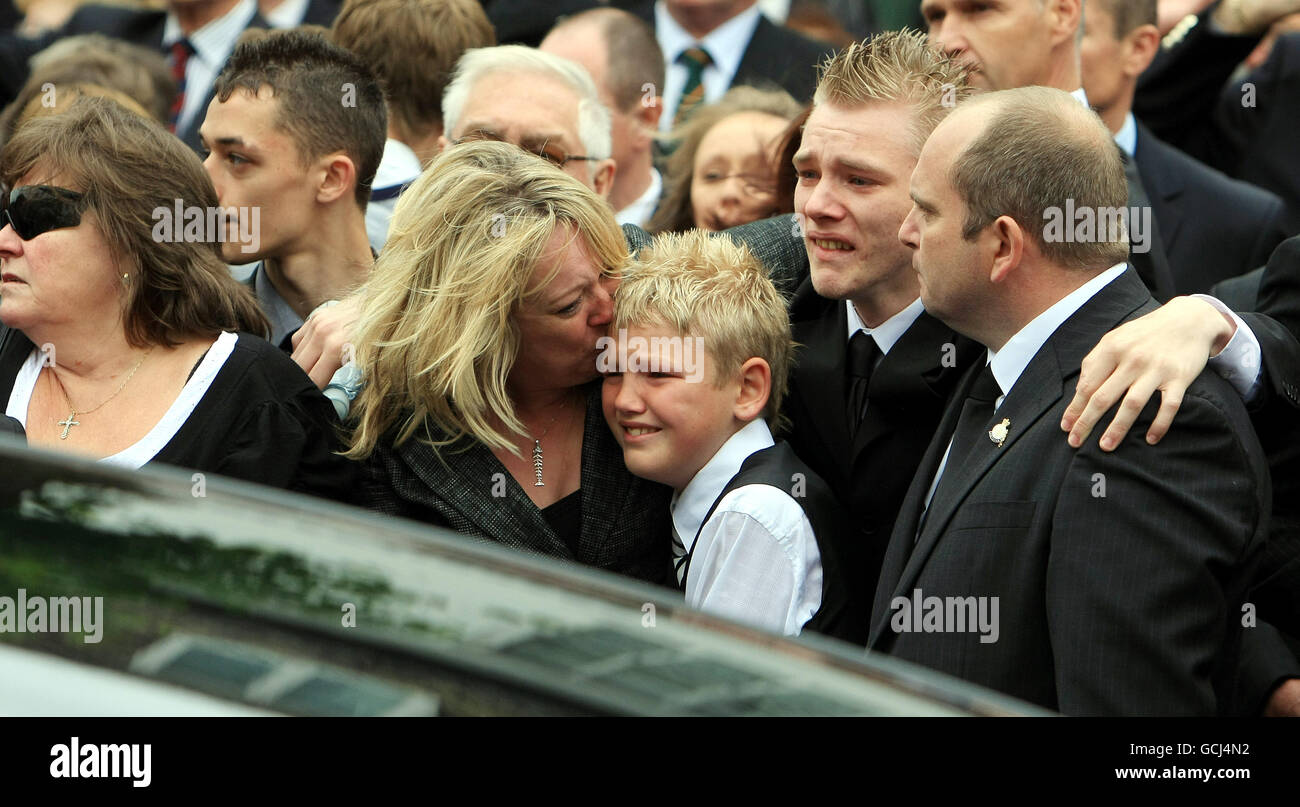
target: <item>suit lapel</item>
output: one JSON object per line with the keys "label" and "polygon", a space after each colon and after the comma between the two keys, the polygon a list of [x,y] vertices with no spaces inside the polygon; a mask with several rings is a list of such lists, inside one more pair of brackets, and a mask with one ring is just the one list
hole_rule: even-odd
{"label": "suit lapel", "polygon": [[1066,383],[1077,376],[1082,359],[1105,333],[1136,312],[1157,307],[1136,272],[1131,267],[1095,295],[1059,327],[1033,357],[987,426],[1010,419],[1009,431],[1001,446],[982,441],[962,465],[946,468],[942,494],[937,490],[922,532],[913,545],[925,495],[956,428],[962,402],[984,364],[978,362],[967,372],[945,413],[939,430],[929,447],[910,488],[890,542],[873,613],[875,617],[870,643],[874,644],[883,633],[889,619],[888,602],[912,588],[924,565],[963,501],[1008,450],[1062,399]]}
{"label": "suit lapel", "polygon": [[[1007,436],[1000,447],[991,439],[978,441],[971,454],[959,465],[945,467],[943,484],[933,499],[922,531],[893,592],[894,597],[911,586],[960,505],[976,485],[1006,452],[1048,411],[1062,398],[1063,376],[1054,351],[1045,345],[1029,364],[990,421],[983,427],[985,431],[1004,420],[1010,420]],[[960,399],[955,399],[951,408],[959,412]],[[933,477],[933,471],[926,480],[926,490]],[[945,439],[940,454],[948,447]],[[955,418],[950,427],[955,430]]]}
{"label": "suit lapel", "polygon": [[887,606],[912,555],[925,495],[956,427],[961,409],[956,403],[964,399],[982,367],[982,360],[971,365],[956,386],[956,390],[918,467],[898,514],[883,563],[873,610],[874,622],[868,645],[874,645],[889,617]]}
{"label": "suit lapel", "polygon": [[811,425],[832,455],[843,456],[844,452],[838,448],[848,444],[849,438],[845,407],[846,393],[845,369],[847,360],[847,313],[844,301],[830,301],[830,307],[826,309],[821,317],[794,325],[794,337],[801,345],[794,371],[798,393],[811,417]]}
{"label": "suit lapel", "polygon": [[1171,168],[1161,151],[1162,145],[1143,124],[1137,123],[1136,151],[1134,160],[1153,209],[1154,217],[1158,224],[1160,236],[1167,256],[1173,252],[1183,218],[1182,205],[1174,203],[1185,192],[1185,177]]}
{"label": "suit lapel", "polygon": [[767,20],[765,16],[760,15],[758,23],[750,40],[747,45],[730,86],[753,83],[757,80],[765,80],[772,81],[772,57],[780,47],[780,43],[773,41],[774,25]]}
{"label": "suit lapel", "polygon": [[[869,388],[869,408],[854,442],[853,453],[855,463],[872,443],[904,420],[937,420],[941,414],[952,382],[964,365],[957,351],[958,336],[949,328],[924,310],[881,360],[873,372]],[[952,345],[952,365],[945,368],[944,361],[946,345]]]}
{"label": "suit lapel", "polygon": [[[1172,271],[1168,263],[1166,249],[1159,225],[1153,214],[1150,228],[1148,248],[1146,252],[1138,252],[1130,248],[1129,263],[1138,273],[1154,297],[1161,300],[1168,300],[1174,296],[1175,288]],[[1128,187],[1128,205],[1132,207],[1152,209],[1152,204],[1135,162],[1116,145],[1116,149],[1120,152]]]}

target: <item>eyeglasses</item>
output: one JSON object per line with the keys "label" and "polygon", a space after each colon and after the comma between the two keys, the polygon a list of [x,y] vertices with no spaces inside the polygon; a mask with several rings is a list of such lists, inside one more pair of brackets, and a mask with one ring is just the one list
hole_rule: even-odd
{"label": "eyeglasses", "polygon": [[21,240],[29,241],[51,230],[78,226],[87,204],[83,194],[56,186],[40,185],[29,185],[16,188],[6,194],[0,194],[4,216]]}
{"label": "eyeglasses", "polygon": [[[546,141],[539,146],[528,146],[520,144],[513,144],[524,150],[542,158],[559,168],[563,169],[569,161],[597,161],[603,158],[581,155],[573,155],[565,153],[561,147]],[[509,142],[494,133],[479,130],[467,134],[454,142],[454,146],[469,142],[482,141]]]}
{"label": "eyeglasses", "polygon": [[776,196],[776,182],[769,177],[765,177],[752,174],[740,173],[723,174],[716,171],[709,171],[699,178],[701,182],[711,184],[723,182],[734,177],[740,179],[743,191],[749,196],[760,199],[769,199]]}

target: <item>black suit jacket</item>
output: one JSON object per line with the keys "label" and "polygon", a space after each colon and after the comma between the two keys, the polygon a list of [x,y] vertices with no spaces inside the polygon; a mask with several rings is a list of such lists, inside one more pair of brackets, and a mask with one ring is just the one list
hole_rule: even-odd
{"label": "black suit jacket", "polygon": [[342,0],[310,0],[300,25],[317,25],[328,28],[332,25],[342,6]]}
{"label": "black suit jacket", "polygon": [[[981,439],[963,463],[950,465],[917,537],[924,498],[954,430],[964,396],[980,368],[971,367],[921,463],[896,524],[875,598],[869,646],[1047,707],[1070,714],[1214,714],[1225,709],[1252,556],[1264,540],[1270,497],[1267,465],[1239,396],[1221,379],[1205,373],[1186,392],[1177,426],[1154,448],[1142,439],[1157,407],[1147,406],[1123,445],[1112,453],[1101,452],[1094,439],[1075,451],[1062,438],[1059,421],[1072,395],[1082,359],[1105,332],[1156,307],[1134,272],[1128,270],[1072,315],[1037,352],[988,425],[1011,421],[1002,446]],[[998,639],[986,644],[972,632],[896,632],[892,599],[920,590],[924,597],[999,597]]]}
{"label": "black suit jacket", "polygon": [[1233,179],[1201,163],[1158,139],[1144,124],[1138,123],[1135,162],[1148,196],[1171,269],[1176,294],[1204,293],[1219,281],[1243,274],[1264,264],[1275,247],[1286,238],[1284,202],[1274,194]]}
{"label": "black suit jacket", "polygon": [[[760,14],[760,20],[738,66],[732,85],[777,86],[789,93],[801,103],[809,103],[816,88],[816,65],[835,51],[833,46],[784,27],[776,25]],[[654,22],[653,0],[618,0],[611,4],[636,14],[653,26]],[[677,55],[664,53],[664,58],[670,62]]]}
{"label": "black suit jacket", "polygon": [[927,313],[922,313],[874,369],[868,390],[868,409],[854,440],[850,440],[845,405],[847,390],[847,311],[845,302],[818,297],[807,280],[797,293],[791,307],[792,329],[798,347],[784,411],[792,426],[786,438],[799,457],[827,482],[847,513],[852,530],[838,535],[836,553],[848,567],[847,579],[857,600],[870,607],[872,592],[896,518],[912,476],[935,431],[953,386],[982,349]]}
{"label": "black suit jacket", "polygon": [[1213,6],[1201,13],[1196,26],[1177,42],[1163,49],[1140,78],[1132,110],[1160,139],[1230,176],[1276,193],[1287,207],[1287,232],[1300,231],[1300,152],[1295,146],[1300,124],[1300,54],[1300,32],[1277,37],[1267,62],[1238,81],[1228,81],[1236,68],[1259,41],[1259,36],[1232,36],[1214,32],[1208,22]]}
{"label": "black suit jacket", "polygon": [[[159,10],[136,9],[114,6],[87,5],[78,9],[61,29],[46,34],[39,38],[29,39],[0,33],[0,107],[8,103],[21,89],[29,74],[28,59],[57,40],[69,36],[98,33],[161,52],[167,12]],[[209,91],[203,107],[186,130],[176,132],[179,138],[198,153],[201,149],[198,134],[207,107],[214,95]],[[265,28],[270,27],[260,13],[255,13],[247,28]]]}

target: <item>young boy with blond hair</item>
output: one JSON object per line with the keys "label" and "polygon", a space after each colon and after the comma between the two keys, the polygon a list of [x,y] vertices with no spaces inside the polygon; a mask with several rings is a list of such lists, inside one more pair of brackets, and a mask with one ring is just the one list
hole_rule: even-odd
{"label": "young boy with blond hair", "polygon": [[699,231],[660,235],[629,264],[618,289],[610,335],[602,339],[599,369],[604,373],[603,410],[631,473],[672,487],[673,550],[678,582],[690,606],[790,636],[806,628],[853,640],[864,626],[843,625],[848,608],[837,562],[823,553],[832,532],[843,529],[841,510],[826,484],[801,462],[785,443],[775,442],[767,420],[779,413],[794,349],[784,302],[759,263],[743,245]]}

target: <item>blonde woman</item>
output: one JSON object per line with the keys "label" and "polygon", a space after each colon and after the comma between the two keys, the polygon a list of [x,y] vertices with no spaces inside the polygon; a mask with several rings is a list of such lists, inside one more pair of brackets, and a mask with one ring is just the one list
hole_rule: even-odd
{"label": "blonde woman", "polygon": [[447,149],[401,197],[391,224],[388,243],[363,292],[365,300],[357,330],[357,360],[366,382],[352,408],[356,424],[348,456],[366,462],[363,501],[375,510],[442,525],[508,546],[570,560],[655,582],[665,581],[669,564],[668,488],[629,475],[602,415],[596,346],[611,318],[616,273],[628,256],[627,245],[609,207],[592,190],[535,156],[503,142],[471,142]]}
{"label": "blonde woman", "polygon": [[730,89],[717,103],[699,108],[669,136],[674,150],[668,161],[664,178],[666,193],[650,224],[650,232],[683,232],[691,228],[718,231],[794,210],[792,206],[782,210],[778,204],[776,159],[785,130],[803,109],[787,92],[743,86]]}

